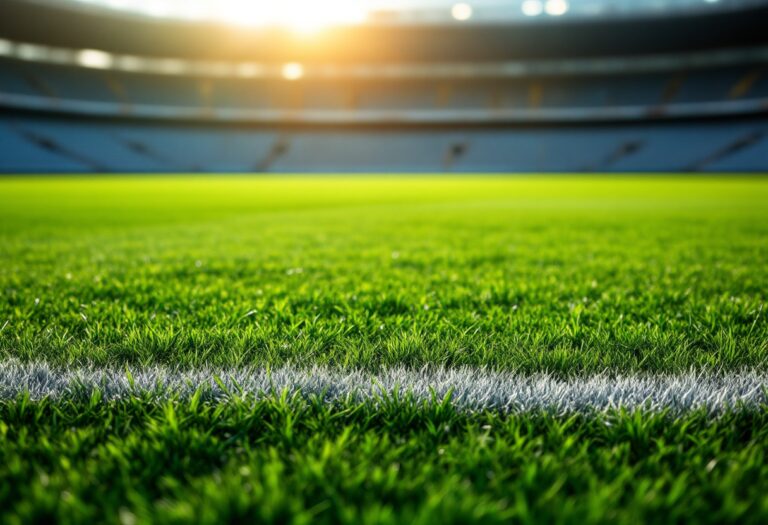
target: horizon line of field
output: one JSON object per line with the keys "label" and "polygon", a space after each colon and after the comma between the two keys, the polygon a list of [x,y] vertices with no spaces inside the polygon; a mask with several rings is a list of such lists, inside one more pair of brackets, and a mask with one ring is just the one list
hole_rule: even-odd
{"label": "horizon line of field", "polygon": [[238,398],[266,399],[285,394],[319,399],[328,403],[349,401],[374,403],[390,401],[431,405],[446,402],[461,410],[494,410],[509,413],[543,412],[562,413],[585,413],[627,409],[682,413],[700,410],[713,414],[742,409],[756,409],[768,406],[768,374],[752,370],[711,373],[693,370],[678,374],[645,373],[624,375],[597,374],[581,377],[562,378],[543,373],[529,375],[467,367],[456,368],[428,367],[416,370],[398,366],[373,373],[361,370],[341,370],[318,366],[302,368],[288,365],[272,368],[246,368],[185,370],[159,366],[114,368],[102,367],[60,368],[43,362],[27,363],[12,360],[0,364],[0,401],[11,402],[26,396],[33,401],[45,399],[83,401],[92,400],[95,393],[101,401],[115,401],[133,398],[185,401],[197,396],[207,401],[219,403]]}

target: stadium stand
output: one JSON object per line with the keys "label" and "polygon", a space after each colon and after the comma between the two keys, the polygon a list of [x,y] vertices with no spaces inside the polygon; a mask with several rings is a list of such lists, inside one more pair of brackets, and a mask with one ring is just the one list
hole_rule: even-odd
{"label": "stadium stand", "polygon": [[[646,17],[641,30],[618,18],[536,25],[534,43],[521,44],[519,32],[533,35],[529,24],[405,27],[398,25],[368,28],[368,38],[354,56],[329,48],[322,52],[274,37],[273,55],[222,51],[217,55],[178,47],[196,24],[152,23],[86,10],[56,12],[57,4],[35,9],[70,18],[84,28],[113,24],[114,31],[90,35],[87,48],[78,33],[64,30],[42,35],[37,27],[16,27],[7,23],[8,17],[29,8],[28,3],[10,0],[0,8],[0,36],[0,172],[108,172],[217,171],[331,172],[700,171],[765,171],[768,167],[768,38],[758,21],[768,10],[759,3],[734,10]],[[151,50],[124,25],[164,32]],[[729,34],[715,38],[706,35],[722,16],[730,17]],[[403,40],[394,56],[382,56],[381,39]],[[416,30],[432,35],[422,47],[411,41]],[[617,47],[608,38],[624,24],[625,37]],[[509,39],[510,53],[498,57],[499,39]],[[553,33],[568,44],[553,47],[548,39]],[[608,37],[595,37],[590,28],[608,32]],[[467,43],[456,53],[455,41]],[[678,27],[689,28],[682,38]]]}
{"label": "stadium stand", "polygon": [[544,127],[464,127],[461,131],[437,127],[388,128],[371,127],[273,130],[270,126],[240,126],[211,124],[68,118],[5,114],[0,129],[3,154],[0,158],[0,170],[7,172],[65,172],[69,171],[126,172],[264,171],[285,172],[316,171],[341,172],[496,172],[519,171],[570,172],[595,171],[764,171],[768,123],[760,119],[707,122],[677,122]]}

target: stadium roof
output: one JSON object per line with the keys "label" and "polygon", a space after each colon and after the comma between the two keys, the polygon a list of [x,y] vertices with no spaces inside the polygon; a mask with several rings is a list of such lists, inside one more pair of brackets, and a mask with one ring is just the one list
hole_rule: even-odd
{"label": "stadium roof", "polygon": [[[721,7],[679,11],[673,16],[644,15],[586,18],[567,20],[566,16],[548,16],[535,23],[512,24],[508,22],[428,24],[351,24],[310,35],[275,27],[261,29],[233,26],[209,20],[181,21],[174,18],[129,14],[76,0],[1,0],[0,5],[0,40],[74,50],[98,50],[118,55],[196,60],[252,61],[266,63],[342,64],[478,62],[630,56],[711,51],[766,46],[768,42],[764,21],[768,15],[768,1],[718,0]],[[111,0],[114,5],[126,6],[140,0]],[[738,4],[743,8],[720,10]],[[629,0],[611,0],[618,4]],[[671,0],[675,5],[685,0]]]}
{"label": "stadium roof", "polygon": [[735,9],[766,3],[766,0],[321,0],[177,0],[26,0],[35,3],[44,3],[75,8],[109,12],[120,15],[195,22],[211,21],[249,27],[281,26],[302,30],[313,30],[334,25],[354,25],[361,24],[532,23],[555,19],[570,20],[657,15],[664,16],[675,13]]}

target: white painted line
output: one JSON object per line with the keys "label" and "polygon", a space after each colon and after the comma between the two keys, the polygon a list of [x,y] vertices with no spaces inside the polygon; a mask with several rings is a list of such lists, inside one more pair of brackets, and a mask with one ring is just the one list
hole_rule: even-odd
{"label": "white painted line", "polygon": [[374,402],[397,393],[402,400],[407,393],[416,402],[430,402],[434,396],[441,399],[450,393],[453,404],[461,409],[478,410],[488,409],[509,412],[546,411],[560,413],[602,411],[618,408],[633,409],[666,410],[676,413],[700,409],[715,413],[730,409],[759,407],[768,404],[768,374],[754,371],[722,373],[690,372],[676,375],[648,374],[613,376],[607,374],[563,379],[544,374],[524,375],[469,368],[426,368],[419,370],[392,368],[376,373],[354,370],[337,370],[321,367],[304,368],[284,366],[268,370],[263,368],[182,370],[162,367],[133,368],[56,368],[43,363],[24,363],[13,361],[0,364],[0,400],[11,400],[26,392],[35,400],[47,397],[59,399],[88,397],[98,388],[106,401],[142,395],[163,399],[175,396],[185,400],[200,388],[204,399],[223,402],[233,396],[265,397],[284,390],[306,396],[321,396],[328,402],[349,399]]}

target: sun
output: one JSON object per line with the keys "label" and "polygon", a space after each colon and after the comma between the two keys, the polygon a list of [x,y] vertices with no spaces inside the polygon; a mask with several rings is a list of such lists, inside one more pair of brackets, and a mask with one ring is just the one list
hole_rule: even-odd
{"label": "sun", "polygon": [[292,29],[301,33],[313,33],[330,26],[339,25],[356,24],[364,21],[367,13],[363,2],[359,0],[290,0],[268,1],[240,0],[218,0],[211,8],[211,16],[231,24],[250,27],[278,26]]}
{"label": "sun", "polygon": [[189,21],[211,20],[238,26],[253,27],[281,27],[290,28],[303,33],[311,33],[330,26],[355,24],[364,22],[371,7],[369,0],[77,0],[86,3],[100,5],[113,9],[131,11],[155,18],[176,18]]}

